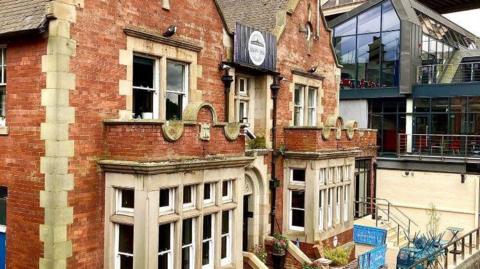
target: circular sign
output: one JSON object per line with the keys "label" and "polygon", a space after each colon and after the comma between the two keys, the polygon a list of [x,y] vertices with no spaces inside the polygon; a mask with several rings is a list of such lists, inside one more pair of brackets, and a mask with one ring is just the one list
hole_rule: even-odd
{"label": "circular sign", "polygon": [[254,65],[259,66],[263,64],[265,60],[266,56],[266,43],[264,38],[261,32],[257,31],[254,31],[250,36],[248,44],[249,57]]}

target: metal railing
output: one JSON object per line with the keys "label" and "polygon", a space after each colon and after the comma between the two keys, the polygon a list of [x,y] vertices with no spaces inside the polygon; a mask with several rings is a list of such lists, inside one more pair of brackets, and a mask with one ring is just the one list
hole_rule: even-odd
{"label": "metal railing", "polygon": [[413,226],[418,228],[418,224],[410,218],[401,210],[386,199],[380,198],[373,198],[367,197],[362,201],[354,202],[364,208],[367,212],[371,212],[375,220],[375,226],[378,227],[381,220],[391,221],[395,223],[397,227],[397,246],[400,242],[401,231],[405,236],[410,237]]}
{"label": "metal railing", "polygon": [[473,62],[471,63],[462,63],[454,65],[450,64],[445,64],[423,65],[418,67],[417,72],[417,84],[440,84],[461,83],[480,82],[480,62]]}
{"label": "metal railing", "polygon": [[[428,268],[439,268],[444,269],[455,268],[458,262],[465,260],[466,249],[468,249],[468,254],[471,255],[473,254],[473,249],[479,251],[480,228],[476,228],[476,229],[468,233],[457,239],[453,240],[445,245],[440,249],[436,252],[431,255],[419,260],[409,267],[407,269]],[[450,259],[452,259],[452,263],[450,263]]]}
{"label": "metal railing", "polygon": [[399,134],[397,139],[397,156],[417,156],[421,157],[446,158],[480,158],[480,135],[453,135],[431,134]]}

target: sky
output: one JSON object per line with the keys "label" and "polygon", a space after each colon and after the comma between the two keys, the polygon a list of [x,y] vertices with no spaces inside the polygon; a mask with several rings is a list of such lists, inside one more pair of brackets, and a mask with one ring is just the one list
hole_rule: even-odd
{"label": "sky", "polygon": [[445,16],[452,21],[466,29],[479,37],[480,37],[480,9],[475,9],[475,10],[460,12],[447,14],[443,15]]}

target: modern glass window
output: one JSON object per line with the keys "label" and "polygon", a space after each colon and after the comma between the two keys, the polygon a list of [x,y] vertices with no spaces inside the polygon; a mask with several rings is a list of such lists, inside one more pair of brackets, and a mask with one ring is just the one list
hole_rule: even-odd
{"label": "modern glass window", "polygon": [[192,185],[188,186],[185,186],[183,189],[183,208],[186,209],[191,209],[195,208],[196,191],[196,187]]}
{"label": "modern glass window", "polygon": [[228,202],[232,201],[233,197],[233,182],[232,180],[222,181],[222,199],[224,202]]}
{"label": "modern glass window", "polygon": [[134,235],[134,227],[129,225],[116,224],[116,256],[115,269],[133,269],[133,261],[134,257],[133,253]]}
{"label": "modern glass window", "polygon": [[305,169],[290,169],[290,175],[291,181],[295,183],[305,183]]}
{"label": "modern glass window", "polygon": [[134,56],[133,63],[133,110],[134,118],[148,119],[157,118],[158,116],[159,97],[158,76],[158,61],[155,59],[142,56]]}
{"label": "modern glass window", "polygon": [[175,191],[173,188],[172,188],[168,189],[160,189],[159,194],[159,209],[161,214],[172,213],[174,212]]}
{"label": "modern glass window", "polygon": [[372,164],[371,159],[362,159],[356,160],[355,171],[355,201],[358,203],[355,203],[355,218],[361,218],[368,215],[370,206],[369,204],[372,198],[371,184],[372,186],[371,175],[371,169]]}
{"label": "modern glass window", "polygon": [[202,250],[202,268],[204,269],[208,269],[213,268],[214,258],[214,239],[213,241],[214,233],[214,220],[213,215],[207,215],[203,217],[203,227]]}
{"label": "modern glass window", "polygon": [[319,229],[324,229],[324,220],[325,200],[324,202],[325,196],[325,190],[320,190],[319,193]]}
{"label": "modern glass window", "polygon": [[117,189],[117,210],[116,210],[118,214],[133,214],[134,208],[134,202],[135,198],[134,194],[134,190],[130,189]]}
{"label": "modern glass window", "polygon": [[307,120],[307,125],[310,126],[314,126],[316,125],[317,111],[316,109],[317,105],[317,94],[318,90],[317,88],[309,87],[308,92],[308,96],[307,100],[308,104],[307,111],[308,109]]}
{"label": "modern glass window", "polygon": [[406,123],[406,104],[405,99],[391,99],[389,100],[373,100],[369,101],[369,128],[376,129],[378,130],[377,139],[377,144],[379,147],[379,154],[383,155],[387,155],[397,152],[398,134],[405,133]]}
{"label": "modern glass window", "polygon": [[302,126],[304,123],[304,98],[305,86],[303,85],[296,84],[295,86],[294,99],[294,126]]}
{"label": "modern glass window", "polygon": [[166,102],[166,120],[182,120],[182,113],[187,103],[188,83],[188,66],[183,63],[172,61],[167,61],[167,79]]}
{"label": "modern glass window", "polygon": [[328,228],[334,227],[333,226],[333,188],[329,188],[327,191],[327,224]]}
{"label": "modern glass window", "polygon": [[373,7],[346,22],[335,27],[334,34],[334,43],[337,56],[340,62],[343,66],[341,77],[341,87],[345,89],[352,88],[376,88],[395,87],[399,85],[400,47],[400,20],[393,6],[390,1],[386,1]]}
{"label": "modern glass window", "polygon": [[183,220],[182,231],[182,252],[181,269],[194,269],[195,263],[195,223],[193,219],[187,219]]}
{"label": "modern glass window", "polygon": [[174,232],[174,226],[173,222],[168,224],[163,224],[159,226],[159,239],[158,243],[159,247],[158,252],[158,269],[173,269],[173,264],[174,264],[173,260]]}
{"label": "modern glass window", "polygon": [[223,266],[231,263],[232,253],[232,211],[223,211],[222,214],[221,240],[221,265]]}
{"label": "modern glass window", "polygon": [[215,184],[213,183],[206,183],[204,186],[204,205],[210,205],[214,203],[215,193]]}
{"label": "modern glass window", "polygon": [[7,81],[6,78],[7,74],[6,57],[6,49],[0,47],[0,127],[6,125],[5,119],[6,115],[6,85]]}
{"label": "modern glass window", "polygon": [[305,226],[305,191],[290,191],[290,227],[292,230],[296,230],[303,231]]}

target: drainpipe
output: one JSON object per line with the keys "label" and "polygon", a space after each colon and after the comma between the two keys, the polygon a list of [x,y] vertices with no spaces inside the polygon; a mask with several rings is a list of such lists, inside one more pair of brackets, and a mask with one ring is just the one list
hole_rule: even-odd
{"label": "drainpipe", "polygon": [[222,81],[224,85],[224,89],[225,101],[224,99],[225,104],[224,109],[225,109],[224,114],[224,118],[225,116],[224,122],[229,122],[229,107],[230,109],[229,102],[229,98],[231,85],[233,81],[233,76],[229,74],[230,66],[229,66],[225,64],[221,64],[219,68],[225,71],[225,73],[221,78]]}
{"label": "drainpipe", "polygon": [[276,211],[276,190],[279,184],[279,182],[276,176],[276,136],[277,114],[277,101],[278,93],[280,89],[280,81],[284,78],[280,76],[275,76],[273,82],[270,86],[271,92],[271,96],[273,101],[272,118],[272,148],[271,173],[270,187],[271,193],[271,211],[270,216],[271,228],[270,235],[274,235],[275,231]]}

